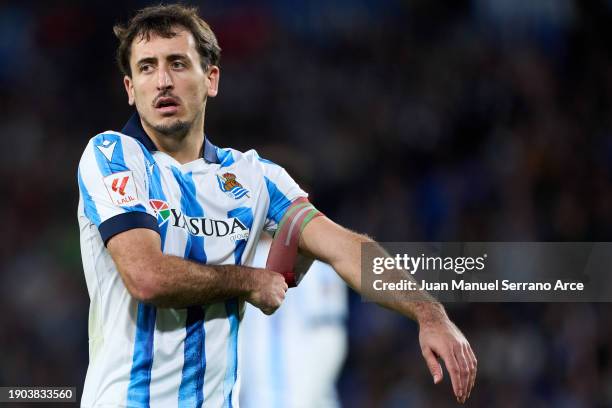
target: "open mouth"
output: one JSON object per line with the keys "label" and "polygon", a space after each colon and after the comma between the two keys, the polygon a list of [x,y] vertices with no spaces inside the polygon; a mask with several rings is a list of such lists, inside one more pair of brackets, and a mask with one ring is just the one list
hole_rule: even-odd
{"label": "open mouth", "polygon": [[171,97],[163,97],[158,99],[155,105],[156,110],[163,114],[173,114],[177,112],[179,104],[177,100]]}

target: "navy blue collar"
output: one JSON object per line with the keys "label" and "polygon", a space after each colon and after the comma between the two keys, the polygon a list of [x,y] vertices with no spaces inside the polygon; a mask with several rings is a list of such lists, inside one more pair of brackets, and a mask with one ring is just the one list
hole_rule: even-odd
{"label": "navy blue collar", "polygon": [[[157,151],[158,149],[148,135],[147,135],[142,126],[139,114],[135,112],[123,128],[122,133],[136,139],[140,142],[150,151]],[[217,153],[217,147],[211,143],[205,134],[204,140],[203,157],[206,162],[216,164],[220,163]]]}

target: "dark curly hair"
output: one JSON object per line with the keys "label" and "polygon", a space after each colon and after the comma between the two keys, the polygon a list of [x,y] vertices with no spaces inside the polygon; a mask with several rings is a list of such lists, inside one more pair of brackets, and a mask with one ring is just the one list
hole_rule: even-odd
{"label": "dark curly hair", "polygon": [[130,66],[131,46],[134,40],[138,36],[149,41],[151,34],[155,34],[164,38],[173,38],[176,34],[176,27],[183,27],[192,34],[196,42],[196,47],[200,55],[202,67],[206,69],[209,65],[219,65],[221,50],[216,37],[209,25],[199,17],[197,7],[190,7],[178,4],[160,5],[147,7],[139,11],[129,22],[127,26],[117,25],[112,29],[119,41],[116,57],[117,63],[122,73],[131,77],[132,72]]}

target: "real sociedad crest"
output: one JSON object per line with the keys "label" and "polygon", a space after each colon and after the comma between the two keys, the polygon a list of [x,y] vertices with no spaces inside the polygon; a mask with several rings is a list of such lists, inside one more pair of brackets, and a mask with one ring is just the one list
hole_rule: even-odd
{"label": "real sociedad crest", "polygon": [[221,176],[217,175],[218,184],[220,189],[231,197],[237,200],[245,196],[248,197],[248,190],[241,185],[236,179],[236,175],[232,173],[227,172]]}

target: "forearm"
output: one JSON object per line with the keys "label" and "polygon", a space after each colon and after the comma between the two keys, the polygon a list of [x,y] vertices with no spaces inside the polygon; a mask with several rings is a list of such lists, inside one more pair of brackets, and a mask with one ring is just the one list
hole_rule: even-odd
{"label": "forearm", "polygon": [[[446,318],[447,316],[443,306],[425,290],[417,289],[408,291],[395,291],[385,292],[385,297],[377,302],[383,306],[389,308],[409,317],[421,324]],[[397,269],[386,272],[387,277],[390,281],[403,279],[416,283],[412,275],[405,270],[401,269]],[[386,258],[390,257],[387,251],[377,243],[370,240],[370,249],[373,257],[381,257]]]}
{"label": "forearm", "polygon": [[164,255],[159,258],[156,268],[151,275],[151,288],[146,297],[146,301],[160,307],[177,308],[212,303],[235,297],[246,297],[253,288],[254,275],[258,270],[249,267],[232,265],[206,265],[169,255]]}
{"label": "forearm", "polygon": [[[426,291],[413,290],[409,291],[386,291],[383,297],[376,296],[376,300],[380,305],[398,312],[419,322],[419,339],[421,350],[436,384],[442,380],[443,374],[438,358],[443,359],[450,374],[455,394],[459,402],[464,402],[473,387],[476,373],[476,359],[465,337],[449,319],[442,305],[433,298]],[[300,239],[300,249],[306,253],[331,265],[347,284],[367,298],[369,292],[362,284],[362,252],[364,244],[371,246],[369,255],[373,257],[390,257],[383,248],[368,237],[354,233],[334,223],[326,217],[318,217],[310,222],[303,230]],[[398,278],[413,280],[410,274],[405,269],[385,270],[385,279],[392,281]]]}
{"label": "forearm", "polygon": [[267,314],[273,313],[280,305],[284,299],[287,286],[282,275],[270,270],[232,265],[207,265],[164,254],[160,251],[161,241],[158,233],[149,229],[141,228],[134,228],[115,235],[109,241],[107,246],[123,282],[127,290],[135,299],[161,307],[180,308],[217,302],[236,297],[243,298]]}
{"label": "forearm", "polygon": [[[388,253],[378,244],[367,236],[354,233],[322,217],[311,222],[314,227],[310,231],[307,225],[300,243],[300,247],[312,256],[330,264],[349,286],[367,298],[367,291],[362,288],[361,258],[363,245],[368,244],[373,257],[389,257]],[[381,306],[391,309],[411,318],[420,324],[427,321],[445,318],[446,314],[442,305],[424,291],[401,292],[397,291],[385,293],[385,297],[376,299]],[[391,277],[393,273],[402,279],[414,280],[410,274],[403,270],[385,271],[386,276]]]}
{"label": "forearm", "polygon": [[[385,297],[375,301],[382,306],[398,312],[416,321],[420,324],[427,321],[434,320],[438,320],[446,317],[445,308],[424,290],[415,290],[407,292],[396,291],[385,294]],[[368,296],[366,292],[361,286],[361,255],[364,243],[368,245],[373,257],[390,257],[387,251],[369,237],[351,232],[352,237],[350,247],[339,253],[344,255],[336,265],[338,273],[356,290],[364,296]],[[397,276],[414,282],[414,278],[408,272],[401,270],[385,272],[389,275],[394,272]],[[358,285],[353,286],[354,283],[358,283]]]}

